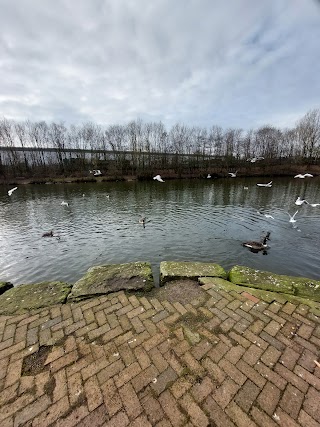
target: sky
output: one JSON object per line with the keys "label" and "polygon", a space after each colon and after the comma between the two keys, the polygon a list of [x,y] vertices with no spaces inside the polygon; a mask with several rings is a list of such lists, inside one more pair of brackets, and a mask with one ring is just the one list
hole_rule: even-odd
{"label": "sky", "polygon": [[267,124],[282,128],[294,126],[307,111],[320,107],[320,0],[47,0],[0,0],[0,116],[19,121],[62,121],[66,124],[80,124],[90,121],[106,126],[114,124],[126,124],[133,120],[141,119],[146,122],[162,121],[167,128],[177,123],[208,128],[214,125],[245,129],[256,128]]}

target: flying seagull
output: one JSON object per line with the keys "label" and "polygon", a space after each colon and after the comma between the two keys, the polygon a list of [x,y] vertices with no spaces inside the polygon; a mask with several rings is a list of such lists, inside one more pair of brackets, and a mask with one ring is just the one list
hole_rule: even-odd
{"label": "flying seagull", "polygon": [[304,179],[306,177],[313,177],[313,175],[308,173],[304,173],[306,174],[299,174],[293,177],[296,178],[300,178]]}
{"label": "flying seagull", "polygon": [[264,160],[264,157],[254,157],[251,159],[247,159],[247,161],[251,161],[249,162],[254,163],[259,160]]}
{"label": "flying seagull", "polygon": [[257,186],[262,187],[272,187],[272,181],[268,182],[270,183],[264,184],[256,184]]}
{"label": "flying seagull", "polygon": [[63,201],[62,201],[61,204],[61,206],[67,206],[68,208],[69,204],[70,203]]}
{"label": "flying seagull", "polygon": [[294,215],[292,216],[287,212],[286,212],[289,216],[290,217],[289,221],[290,223],[294,223],[297,221],[294,219],[296,215],[299,211],[296,211]]}
{"label": "flying seagull", "polygon": [[102,174],[100,170],[93,170],[91,171],[90,169],[89,173],[91,173],[95,176],[103,175]]}
{"label": "flying seagull", "polygon": [[13,192],[18,188],[16,187],[13,188],[8,191],[8,195],[11,196]]}
{"label": "flying seagull", "polygon": [[158,181],[161,182],[165,182],[161,177],[160,175],[155,175],[157,176],[153,177],[153,179]]}

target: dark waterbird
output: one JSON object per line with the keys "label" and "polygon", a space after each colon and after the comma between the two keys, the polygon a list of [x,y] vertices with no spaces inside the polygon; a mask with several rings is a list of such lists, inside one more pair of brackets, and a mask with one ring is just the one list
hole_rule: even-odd
{"label": "dark waterbird", "polygon": [[242,246],[247,247],[252,250],[257,251],[263,250],[267,248],[267,240],[269,240],[270,232],[267,232],[266,236],[264,237],[262,241],[259,242],[255,241],[250,241],[242,243]]}

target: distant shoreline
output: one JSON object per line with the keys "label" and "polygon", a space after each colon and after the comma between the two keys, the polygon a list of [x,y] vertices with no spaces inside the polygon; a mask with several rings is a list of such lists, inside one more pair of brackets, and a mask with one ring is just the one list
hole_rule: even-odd
{"label": "distant shoreline", "polygon": [[[91,183],[112,182],[121,181],[125,182],[136,181],[145,181],[152,180],[153,174],[108,174],[107,172],[98,177],[90,175],[65,176],[61,175],[60,176],[18,177],[0,177],[0,185],[16,185],[39,184],[56,184],[79,183]],[[267,165],[264,167],[255,167],[250,170],[247,168],[239,168],[237,174],[237,178],[264,177],[272,178],[277,177],[293,177],[297,174],[311,173],[315,177],[320,176],[320,165],[300,165],[285,164],[281,165]],[[230,178],[230,171],[235,172],[233,168],[213,167],[205,171],[191,172],[176,172],[172,170],[156,170],[154,174],[160,174],[164,180],[187,179],[207,179],[209,173],[211,176],[211,180],[226,178]]]}

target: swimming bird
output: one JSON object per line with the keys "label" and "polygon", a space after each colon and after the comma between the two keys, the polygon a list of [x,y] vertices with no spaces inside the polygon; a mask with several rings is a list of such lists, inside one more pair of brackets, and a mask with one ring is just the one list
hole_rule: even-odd
{"label": "swimming bird", "polygon": [[263,157],[254,157],[251,159],[247,159],[247,161],[249,161],[253,163],[257,162],[256,161],[262,160],[265,158]]}
{"label": "swimming bird", "polygon": [[262,250],[268,247],[267,244],[267,240],[269,240],[270,232],[267,232],[266,236],[265,236],[261,242],[254,241],[250,241],[242,243],[242,246],[247,247],[256,251]]}
{"label": "swimming bird", "polygon": [[61,206],[67,206],[68,208],[69,204],[70,203],[63,201],[62,201],[61,204]]}
{"label": "swimming bird", "polygon": [[153,179],[158,181],[161,182],[165,182],[161,177],[160,175],[155,175],[157,176],[153,177]]}
{"label": "swimming bird", "polygon": [[263,215],[267,218],[274,219],[274,217],[273,216],[269,214],[267,214]]}
{"label": "swimming bird", "polygon": [[300,197],[299,195],[295,202],[296,205],[300,206],[304,204],[310,204],[305,200],[300,198]]}
{"label": "swimming bird", "polygon": [[304,179],[306,177],[313,177],[313,175],[308,173],[304,173],[306,174],[299,174],[293,177],[296,178],[300,178]]}
{"label": "swimming bird", "polygon": [[239,171],[234,172],[236,173],[227,173],[231,176],[229,177],[235,178],[237,176],[237,172]]}
{"label": "swimming bird", "polygon": [[257,186],[264,187],[272,187],[272,181],[268,182],[270,183],[264,184],[256,184]]}
{"label": "swimming bird", "polygon": [[8,191],[8,195],[11,196],[13,192],[18,188],[16,187],[13,188],[9,190]]}
{"label": "swimming bird", "polygon": [[308,203],[310,206],[315,207],[320,206],[320,203]]}
{"label": "swimming bird", "polygon": [[296,211],[294,215],[292,216],[287,212],[286,212],[289,216],[290,217],[289,221],[290,223],[294,223],[297,221],[294,219],[296,215],[299,211]]}
{"label": "swimming bird", "polygon": [[54,237],[52,229],[50,232],[47,232],[43,233],[42,237]]}
{"label": "swimming bird", "polygon": [[244,186],[243,188],[244,190],[248,190],[248,187]]}
{"label": "swimming bird", "polygon": [[208,173],[207,178],[210,179],[211,177],[210,173],[209,175]]}
{"label": "swimming bird", "polygon": [[146,220],[146,217],[142,217],[139,219],[139,223],[144,224],[145,224]]}
{"label": "swimming bird", "polygon": [[102,174],[100,170],[93,170],[91,171],[90,169],[89,173],[91,173],[95,176],[103,175]]}

